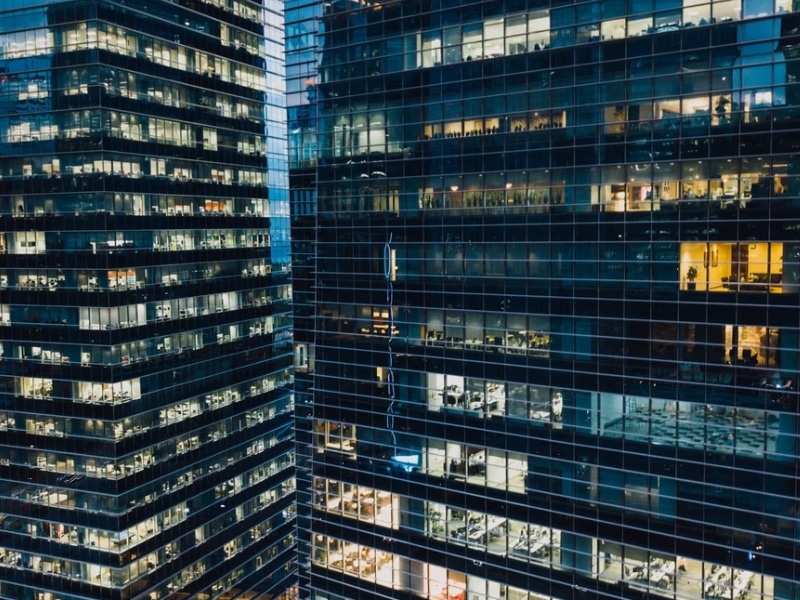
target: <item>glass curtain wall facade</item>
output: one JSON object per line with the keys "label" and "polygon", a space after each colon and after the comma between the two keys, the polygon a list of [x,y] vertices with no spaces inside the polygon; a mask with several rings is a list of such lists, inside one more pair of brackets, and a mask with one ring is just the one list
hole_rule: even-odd
{"label": "glass curtain wall facade", "polygon": [[0,5],[0,359],[0,597],[29,600],[222,598],[248,591],[282,596],[294,580],[294,459],[288,196],[284,119],[282,16],[278,4],[233,0],[127,3],[82,1],[10,0]]}
{"label": "glass curtain wall facade", "polygon": [[[312,406],[314,401],[313,385],[315,366],[315,320],[316,154],[316,90],[320,55],[318,41],[323,29],[319,26],[323,6],[316,0],[287,0],[285,4],[288,138],[291,212],[294,343],[295,393],[297,407],[295,416],[296,470],[298,509],[298,543],[306,546],[310,528],[310,517],[314,419]],[[298,587],[308,589],[310,569],[307,548],[301,554]]]}
{"label": "glass curtain wall facade", "polygon": [[313,166],[317,185],[314,258],[316,318],[309,335],[314,354],[310,478],[301,548],[311,568],[305,595],[318,600],[382,597],[457,600],[612,597],[753,600],[798,599],[798,382],[800,246],[799,87],[800,12],[785,0],[724,0],[343,2],[322,2],[319,76],[315,83],[315,135],[289,138],[296,171]]}

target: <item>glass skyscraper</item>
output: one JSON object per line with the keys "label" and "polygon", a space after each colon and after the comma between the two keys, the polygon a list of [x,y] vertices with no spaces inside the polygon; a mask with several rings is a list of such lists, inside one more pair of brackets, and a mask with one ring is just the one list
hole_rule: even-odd
{"label": "glass skyscraper", "polygon": [[314,415],[315,332],[316,220],[316,103],[317,71],[320,57],[316,42],[321,34],[320,23],[323,7],[317,0],[289,0],[285,2],[287,92],[291,214],[294,347],[296,414],[295,424],[296,460],[298,542],[306,548],[300,557],[298,572],[298,589],[308,589],[311,573],[307,547],[310,534],[310,509],[312,480]]}
{"label": "glass skyscraper", "polygon": [[290,167],[294,241],[306,254],[302,292],[314,315],[298,323],[297,339],[303,339],[304,399],[298,421],[301,564],[309,569],[301,593],[316,600],[383,598],[445,600],[652,598],[759,600],[800,598],[798,559],[798,391],[800,335],[800,83],[800,14],[788,0],[418,1],[329,1],[287,12]]}
{"label": "glass skyscraper", "polygon": [[35,600],[273,597],[281,597],[295,580],[292,332],[282,15],[280,3],[244,0],[108,1],[3,0],[0,7],[0,475],[0,597]]}

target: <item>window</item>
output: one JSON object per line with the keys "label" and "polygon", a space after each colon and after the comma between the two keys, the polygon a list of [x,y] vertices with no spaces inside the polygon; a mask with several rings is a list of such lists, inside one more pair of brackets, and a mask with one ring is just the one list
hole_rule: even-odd
{"label": "window", "polygon": [[80,307],[79,323],[80,329],[97,330],[109,330],[136,326],[147,322],[145,304],[137,304],[118,307],[106,308],[96,308]]}
{"label": "window", "polygon": [[316,428],[318,441],[315,445],[319,452],[323,452],[329,449],[347,453],[353,457],[356,457],[356,427],[352,425],[328,421],[318,421]]}
{"label": "window", "polygon": [[779,293],[783,292],[784,244],[780,242],[761,242],[751,243],[723,242],[701,243],[683,242],[680,249],[681,263],[681,285],[683,289],[714,292],[758,292]]}
{"label": "window", "polygon": [[[12,252],[18,254],[36,254],[45,253],[46,249],[45,238],[45,232],[26,231],[28,232],[15,232],[13,235],[13,247]],[[17,212],[24,211],[24,206],[20,205]]]}

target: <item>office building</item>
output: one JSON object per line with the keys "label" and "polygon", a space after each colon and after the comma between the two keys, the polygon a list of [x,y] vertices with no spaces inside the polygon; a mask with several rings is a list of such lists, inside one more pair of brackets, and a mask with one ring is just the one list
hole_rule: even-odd
{"label": "office building", "polygon": [[310,509],[312,481],[314,414],[315,331],[316,213],[316,76],[319,58],[317,46],[322,5],[315,0],[290,0],[285,2],[287,94],[291,214],[291,240],[293,299],[295,390],[296,405],[295,422],[297,499],[298,544],[305,547],[298,558],[298,589],[308,589],[311,573],[307,541],[310,534]]}
{"label": "office building", "polygon": [[117,599],[282,597],[294,579],[294,455],[287,168],[285,154],[282,17],[279,3],[244,0],[117,2],[101,0],[0,2],[0,354],[0,597],[29,600]]}
{"label": "office building", "polygon": [[308,296],[317,306],[312,330],[296,332],[308,343],[310,405],[299,422],[310,442],[305,470],[299,477],[301,559],[311,566],[302,594],[316,600],[410,598],[437,600],[643,598],[758,600],[799,598],[797,495],[800,221],[798,52],[800,16],[787,0],[549,2],[544,0],[330,1],[320,3],[318,24],[298,12],[286,31],[317,53],[287,83],[295,94],[289,153],[296,232],[311,240]]}

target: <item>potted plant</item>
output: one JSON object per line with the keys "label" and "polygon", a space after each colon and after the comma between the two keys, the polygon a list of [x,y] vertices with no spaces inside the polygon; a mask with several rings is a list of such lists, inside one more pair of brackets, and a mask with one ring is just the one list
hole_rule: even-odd
{"label": "potted plant", "polygon": [[442,522],[442,513],[438,511],[428,508],[427,510],[427,514],[432,534],[443,534],[444,530],[444,525]]}
{"label": "potted plant", "polygon": [[696,290],[696,285],[695,280],[698,275],[698,271],[697,266],[693,265],[689,267],[686,275],[688,283],[687,284],[687,290],[693,291]]}

